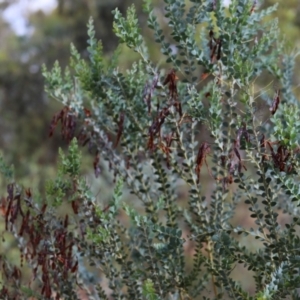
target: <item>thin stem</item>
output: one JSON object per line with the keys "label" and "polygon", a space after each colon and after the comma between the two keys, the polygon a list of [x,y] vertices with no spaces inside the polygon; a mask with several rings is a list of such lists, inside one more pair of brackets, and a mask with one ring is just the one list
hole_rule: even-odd
{"label": "thin stem", "polygon": [[[212,246],[212,241],[209,239],[208,241],[207,248],[212,269],[214,269],[213,255]],[[212,284],[215,297],[217,297],[217,289],[216,284],[215,277],[212,273]]]}

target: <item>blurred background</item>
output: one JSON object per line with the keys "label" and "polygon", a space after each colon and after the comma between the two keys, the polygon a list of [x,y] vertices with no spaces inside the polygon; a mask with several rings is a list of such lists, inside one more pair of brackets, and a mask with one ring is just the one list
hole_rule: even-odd
{"label": "blurred background", "polygon": [[[135,3],[143,33],[147,38],[153,60],[157,62],[162,60],[158,47],[152,39],[152,33],[147,27],[147,16],[142,13],[142,0],[0,0],[0,147],[0,151],[4,157],[6,162],[15,166],[16,181],[27,187],[42,191],[46,179],[53,178],[57,161],[58,147],[67,147],[62,141],[58,129],[52,139],[48,138],[49,127],[53,114],[61,109],[62,105],[48,98],[44,91],[44,84],[41,72],[41,66],[44,62],[49,69],[57,59],[63,68],[69,63],[70,43],[74,43],[82,56],[86,56],[87,24],[90,15],[94,18],[97,38],[102,40],[105,53],[108,58],[116,47],[118,42],[112,31],[113,16],[111,12],[116,6],[124,14],[128,6]],[[279,8],[273,16],[279,18],[279,23],[282,30],[282,36],[286,41],[286,51],[291,52],[300,47],[300,0],[265,0],[262,6],[267,6],[279,2]],[[120,59],[120,68],[127,69],[136,58],[135,54],[124,46]],[[252,226],[246,222],[254,222],[249,218],[244,218],[249,212],[241,206],[237,222],[243,225]],[[93,174],[92,159],[87,156],[84,173]],[[157,8],[157,16],[162,19],[163,0],[153,0]],[[298,59],[294,80],[295,86],[299,84],[299,61]],[[252,282],[242,280],[251,290]],[[0,187],[4,188],[3,182]],[[2,194],[6,193],[3,188]]]}

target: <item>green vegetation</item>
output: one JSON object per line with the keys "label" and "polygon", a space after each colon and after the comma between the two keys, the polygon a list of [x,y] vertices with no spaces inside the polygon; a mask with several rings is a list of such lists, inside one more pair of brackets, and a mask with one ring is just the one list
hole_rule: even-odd
{"label": "green vegetation", "polygon": [[[72,44],[70,62],[65,69],[57,61],[51,70],[43,66],[47,95],[63,105],[52,119],[49,136],[54,136],[59,126],[62,139],[69,144],[68,150],[59,150],[59,163],[56,177],[47,179],[41,194],[37,198],[32,189],[20,187],[14,180],[13,169],[0,159],[0,171],[7,182],[7,191],[2,200],[1,213],[4,219],[5,239],[13,239],[7,234],[12,233],[20,253],[20,264],[3,255],[1,267],[1,299],[18,299],[32,297],[40,299],[298,299],[299,278],[299,185],[300,163],[299,103],[293,89],[293,74],[297,53],[288,54],[280,37],[277,18],[272,17],[278,5],[260,9],[254,0],[233,0],[227,8],[218,1],[203,1],[165,0],[163,8],[165,24],[157,17],[160,12],[152,1],[144,1],[143,7],[153,39],[144,37],[134,4],[128,7],[126,14],[117,8],[113,10],[113,29],[121,44],[108,59],[105,54],[105,43],[97,40],[93,17],[88,22],[87,52]],[[110,197],[104,194],[109,185],[102,187],[99,201],[88,178],[81,173],[85,148],[92,155],[95,177],[115,184]],[[136,60],[125,71],[120,62],[121,49],[135,53]],[[161,52],[161,64],[155,59],[148,43],[155,40]]]}

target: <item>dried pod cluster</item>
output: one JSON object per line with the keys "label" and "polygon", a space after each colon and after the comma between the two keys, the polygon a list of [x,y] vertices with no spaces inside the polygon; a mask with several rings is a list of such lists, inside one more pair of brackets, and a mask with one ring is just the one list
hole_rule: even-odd
{"label": "dried pod cluster", "polygon": [[[41,273],[41,295],[48,299],[53,296],[53,292],[57,292],[63,281],[68,279],[70,274],[77,271],[78,262],[73,250],[75,243],[73,236],[68,230],[69,220],[69,216],[65,214],[65,218],[56,224],[54,219],[50,222],[47,210],[47,205],[45,204],[40,208],[34,203],[32,194],[30,189],[25,189],[25,196],[16,191],[16,186],[10,183],[7,187],[7,197],[2,198],[2,205],[5,216],[5,224],[6,230],[15,234],[19,239],[21,254],[21,268],[25,259],[32,267],[32,283]],[[13,272],[9,272],[4,261],[0,268],[8,281],[17,281],[22,277],[21,269],[15,266]],[[10,299],[9,288],[3,287],[0,293],[1,299]],[[60,294],[56,293],[55,299],[60,299]]]}

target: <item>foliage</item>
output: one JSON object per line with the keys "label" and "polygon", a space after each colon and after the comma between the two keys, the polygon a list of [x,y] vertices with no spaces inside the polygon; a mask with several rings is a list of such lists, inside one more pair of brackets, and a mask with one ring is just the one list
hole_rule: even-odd
{"label": "foliage", "polygon": [[[47,202],[43,204],[34,203],[30,190],[23,192],[14,184],[9,184],[5,210],[6,229],[14,233],[18,240],[22,258],[33,268],[33,274],[38,287],[35,297],[53,298],[68,297],[75,299],[81,288],[97,299],[270,299],[297,298],[299,263],[297,252],[300,246],[299,231],[299,151],[299,104],[292,91],[291,74],[295,57],[284,54],[276,19],[265,18],[275,11],[276,5],[260,11],[255,1],[235,0],[226,9],[220,1],[191,1],[187,7],[184,0],[165,0],[164,12],[168,22],[171,38],[166,38],[149,0],[145,2],[144,8],[149,16],[148,23],[170,67],[167,71],[154,64],[150,59],[148,48],[139,28],[134,6],[130,7],[125,18],[118,9],[114,10],[114,31],[121,41],[141,57],[125,73],[117,67],[117,50],[111,62],[104,63],[102,43],[97,42],[92,18],[88,24],[88,61],[81,57],[75,46],[71,46],[71,66],[64,73],[57,62],[51,71],[43,70],[48,94],[62,103],[64,107],[52,119],[50,136],[60,122],[62,137],[70,143],[69,154],[60,153],[61,161],[57,179],[47,185]],[[113,196],[106,208],[96,202],[85,179],[79,176],[80,160],[78,144],[87,147],[95,156],[93,164],[96,176],[100,176],[107,165],[117,183]],[[2,272],[6,280],[11,281],[11,289],[3,285],[2,296],[22,295],[20,270],[3,265]],[[252,291],[246,289],[233,276],[234,269],[241,264],[251,273],[255,287]],[[248,207],[251,226],[234,224],[234,219],[242,202]],[[273,89],[257,90],[257,84],[267,73],[276,83]],[[178,185],[183,182],[188,189],[188,202],[183,205],[177,198]],[[140,203],[140,208],[122,200],[123,185]],[[61,217],[55,214],[54,206],[71,205],[72,212]],[[192,244],[193,256],[190,266],[184,248]],[[248,245],[258,239],[255,250],[243,245],[242,238],[248,240]],[[129,222],[121,218],[122,213],[128,217]]]}
{"label": "foliage", "polygon": [[[65,145],[59,137],[55,137],[55,142],[46,139],[45,131],[47,130],[51,116],[59,109],[59,102],[50,101],[44,91],[44,80],[40,70],[43,63],[50,67],[57,58],[63,67],[69,64],[69,46],[71,42],[75,45],[81,55],[86,55],[86,43],[87,37],[86,24],[90,16],[94,16],[97,39],[102,39],[104,46],[104,53],[106,57],[116,46],[119,40],[113,33],[112,28],[113,16],[111,12],[117,5],[121,12],[125,12],[127,7],[133,2],[139,3],[141,1],[127,0],[103,0],[99,1],[89,0],[84,1],[68,0],[53,1],[58,2],[58,7],[52,11],[32,11],[32,5],[31,1],[25,3],[31,8],[19,11],[26,20],[27,35],[19,36],[9,28],[6,18],[9,14],[9,10],[18,13],[18,4],[23,7],[22,0],[5,0],[0,2],[0,37],[5,43],[0,44],[0,97],[1,105],[0,110],[1,118],[0,129],[3,133],[0,138],[1,151],[5,152],[6,161],[15,165],[16,179],[27,180],[26,184],[33,182],[42,187],[47,178],[55,173],[53,166],[57,160],[57,147]],[[137,4],[137,11],[140,15],[141,10]],[[91,158],[85,157],[86,161]],[[22,19],[19,27],[22,26]],[[3,12],[6,7],[7,11]]]}

